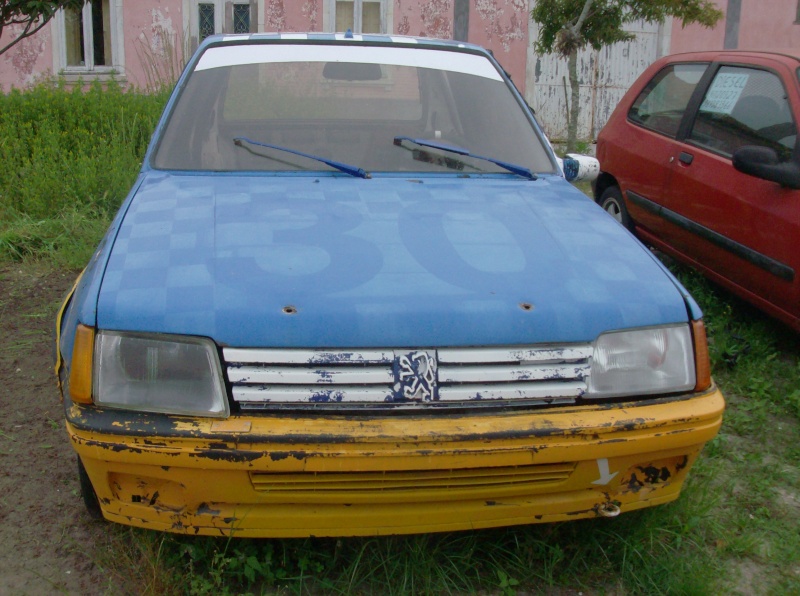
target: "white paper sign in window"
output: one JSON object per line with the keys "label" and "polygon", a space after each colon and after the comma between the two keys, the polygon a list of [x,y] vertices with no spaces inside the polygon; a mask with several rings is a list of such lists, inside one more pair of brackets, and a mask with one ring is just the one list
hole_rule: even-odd
{"label": "white paper sign in window", "polygon": [[748,81],[750,75],[738,73],[719,73],[715,78],[705,97],[700,109],[700,111],[724,114],[731,114],[733,109]]}

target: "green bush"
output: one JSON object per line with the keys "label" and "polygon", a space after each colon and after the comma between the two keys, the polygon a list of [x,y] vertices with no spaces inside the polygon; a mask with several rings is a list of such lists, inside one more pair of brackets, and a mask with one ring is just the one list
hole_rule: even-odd
{"label": "green bush", "polygon": [[[139,169],[150,138],[167,97],[166,93],[149,95],[135,91],[126,91],[113,81],[104,85],[96,83],[86,88],[79,86],[69,90],[62,84],[43,83],[24,91],[14,90],[0,97],[0,162],[4,167],[0,179],[0,257],[15,259],[46,256],[60,263],[77,266],[75,250],[85,259],[130,188]],[[85,238],[73,238],[73,233],[81,230]]]}

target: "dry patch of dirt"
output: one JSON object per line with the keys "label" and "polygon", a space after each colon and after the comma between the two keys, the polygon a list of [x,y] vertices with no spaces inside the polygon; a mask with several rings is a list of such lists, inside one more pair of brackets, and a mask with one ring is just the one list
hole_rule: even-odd
{"label": "dry patch of dirt", "polygon": [[58,592],[70,594],[102,594],[108,586],[105,574],[97,565],[96,546],[106,543],[108,530],[103,523],[91,521],[84,509],[80,495],[75,457],[65,432],[63,411],[53,371],[53,333],[55,313],[61,298],[74,281],[75,273],[41,270],[27,266],[0,264],[0,420],[0,594],[35,595]]}

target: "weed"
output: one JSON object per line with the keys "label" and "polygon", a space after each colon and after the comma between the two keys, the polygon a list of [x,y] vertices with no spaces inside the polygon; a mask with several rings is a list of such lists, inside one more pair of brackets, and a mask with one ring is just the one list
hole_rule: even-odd
{"label": "weed", "polygon": [[498,582],[498,586],[503,596],[512,596],[516,593],[516,589],[520,582],[517,580],[509,576],[503,570],[497,569]]}
{"label": "weed", "polygon": [[185,64],[185,57],[191,53],[188,46],[188,40],[184,37],[179,40],[176,33],[157,25],[149,38],[144,32],[134,43],[135,50],[140,63],[143,68],[145,79],[144,89],[150,93],[160,93],[171,90],[181,73]]}
{"label": "weed", "polygon": [[588,155],[593,153],[593,143],[589,140],[578,140],[576,142],[574,151],[572,153]]}
{"label": "weed", "polygon": [[114,213],[129,190],[138,171],[151,134],[166,99],[166,94],[147,95],[124,90],[112,81],[104,87],[94,84],[84,91],[79,85],[69,91],[63,84],[40,84],[25,91],[13,90],[7,95],[0,94],[0,159],[6,173],[0,180],[0,258],[16,260],[51,258],[59,265],[74,269],[84,266]]}

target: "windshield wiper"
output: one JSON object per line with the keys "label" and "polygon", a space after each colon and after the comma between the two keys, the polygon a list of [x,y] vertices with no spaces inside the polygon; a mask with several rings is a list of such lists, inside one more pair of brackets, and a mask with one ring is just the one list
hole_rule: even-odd
{"label": "windshield wiper", "polygon": [[394,137],[394,144],[401,147],[404,140],[420,146],[433,148],[452,153],[490,162],[510,172],[530,180],[537,180],[537,176],[526,167],[484,156],[473,154],[467,149],[457,146],[425,139],[421,139],[404,136]]}
{"label": "windshield wiper", "polygon": [[[370,174],[361,168],[310,154],[284,147],[261,142],[244,137],[237,137],[232,140],[236,146],[243,146],[243,142],[253,145],[269,148],[293,154],[310,159],[318,161],[352,176],[366,179],[371,178]],[[269,156],[262,155],[264,158]]]}

